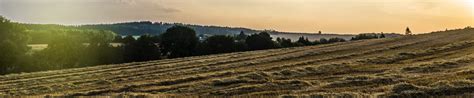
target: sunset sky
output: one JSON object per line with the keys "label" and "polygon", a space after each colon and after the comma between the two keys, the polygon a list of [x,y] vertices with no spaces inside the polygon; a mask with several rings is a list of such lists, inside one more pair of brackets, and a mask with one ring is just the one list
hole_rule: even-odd
{"label": "sunset sky", "polygon": [[316,32],[320,30],[327,33],[337,33],[341,34],[371,32],[403,32],[408,25],[415,33],[421,33],[452,28],[462,28],[468,26],[474,26],[474,0],[0,0],[0,15],[4,16],[14,21],[26,23],[59,24],[86,24],[109,23],[148,20],[152,21],[175,22],[194,24],[239,27],[244,27],[256,29],[272,29],[280,31],[297,32]]}

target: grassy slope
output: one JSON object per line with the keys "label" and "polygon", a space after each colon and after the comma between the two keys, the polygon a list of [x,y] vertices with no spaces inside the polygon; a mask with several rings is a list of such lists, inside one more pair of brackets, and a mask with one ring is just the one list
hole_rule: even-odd
{"label": "grassy slope", "polygon": [[127,94],[185,94],[193,95],[197,94],[204,95],[269,95],[292,94],[325,94],[345,92],[349,93],[393,95],[416,94],[457,94],[470,93],[474,86],[474,67],[472,67],[474,60],[474,29],[469,29],[394,38],[359,41],[315,46],[257,51],[212,55],[153,61],[91,67],[63,70],[0,76],[0,93],[12,95],[44,95],[48,94],[57,95],[112,95],[127,92]]}

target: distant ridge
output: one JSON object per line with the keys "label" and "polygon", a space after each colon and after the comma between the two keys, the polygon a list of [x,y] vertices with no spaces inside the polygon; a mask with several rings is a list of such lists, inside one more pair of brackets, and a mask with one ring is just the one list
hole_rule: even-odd
{"label": "distant ridge", "polygon": [[192,24],[174,23],[152,22],[148,21],[142,21],[140,22],[125,22],[123,23],[105,24],[83,25],[79,26],[80,28],[95,29],[106,30],[110,30],[117,33],[121,35],[140,35],[147,34],[158,35],[164,32],[169,28],[175,25],[182,25],[187,26],[194,29],[195,30],[197,34],[221,35],[231,35],[238,34],[242,31],[246,33],[256,33],[261,31],[246,28],[236,27],[228,27],[212,26],[194,25]]}
{"label": "distant ridge", "polygon": [[[194,29],[198,35],[234,35],[238,34],[242,31],[247,34],[260,33],[266,30],[256,30],[247,28],[239,27],[233,27],[211,26],[207,26],[190,24],[176,23],[151,22],[149,21],[141,21],[139,22],[129,22],[109,24],[82,25],[78,27],[80,28],[90,29],[109,30],[121,35],[140,35],[147,34],[158,35],[166,31],[166,29],[175,25],[182,25],[187,26]],[[302,36],[306,37],[310,40],[316,40],[322,38],[330,38],[337,37],[347,39],[349,39],[355,35],[348,34],[319,34],[305,33],[285,32],[271,31],[270,33],[274,38],[279,37],[289,38],[293,40],[297,40],[298,38]],[[388,34],[388,37],[394,37],[399,36],[399,34]]]}

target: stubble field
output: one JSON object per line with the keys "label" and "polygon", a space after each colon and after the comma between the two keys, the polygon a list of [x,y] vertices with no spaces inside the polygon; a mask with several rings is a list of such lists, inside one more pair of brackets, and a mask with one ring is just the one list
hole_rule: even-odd
{"label": "stubble field", "polygon": [[415,95],[452,95],[469,94],[473,92],[474,86],[474,29],[465,29],[393,38],[356,41],[314,46],[243,52],[162,60],[90,67],[62,70],[8,75],[0,76],[0,94],[7,95],[54,95],[58,96],[79,95],[184,95],[297,95],[351,95],[384,96]]}

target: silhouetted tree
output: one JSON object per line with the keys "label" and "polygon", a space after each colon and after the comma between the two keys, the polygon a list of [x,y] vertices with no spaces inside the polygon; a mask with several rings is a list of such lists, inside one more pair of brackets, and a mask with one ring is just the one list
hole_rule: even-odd
{"label": "silhouetted tree", "polygon": [[408,26],[406,29],[406,30],[405,34],[408,35],[412,35],[412,32]]}
{"label": "silhouetted tree", "polygon": [[306,38],[302,36],[302,37],[299,38],[297,42],[298,43],[299,43],[305,46],[307,45],[311,45],[314,43],[312,43]]}
{"label": "silhouetted tree", "polygon": [[232,52],[236,51],[236,44],[235,40],[232,36],[220,35],[215,35],[206,39],[203,43],[206,48],[206,53],[212,54],[221,53],[225,53]]}
{"label": "silhouetted tree", "polygon": [[294,43],[292,43],[291,39],[281,38],[277,38],[277,42],[281,45],[280,46],[284,48],[289,47],[294,47],[295,46]]}
{"label": "silhouetted tree", "polygon": [[275,48],[275,46],[276,46],[271,37],[267,32],[260,32],[262,33],[254,34],[253,34],[246,39],[246,43],[248,46],[250,50],[259,50]]}
{"label": "silhouetted tree", "polygon": [[381,33],[379,37],[380,38],[386,38],[385,34],[382,32]]}
{"label": "silhouetted tree", "polygon": [[247,39],[248,35],[246,35],[242,30],[237,37],[236,35],[236,40],[241,41],[245,41]]}
{"label": "silhouetted tree", "polygon": [[142,35],[135,41],[125,46],[125,51],[124,53],[126,62],[133,62],[142,61],[155,60],[160,59],[161,55],[161,53],[157,43],[154,42],[153,36],[147,35]]}
{"label": "silhouetted tree", "polygon": [[247,45],[245,41],[238,41],[234,44],[236,44],[236,51],[249,51],[248,45]]}
{"label": "silhouetted tree", "polygon": [[190,28],[183,26],[174,26],[170,28],[169,28],[166,32],[161,35],[160,34],[161,42],[161,49],[164,55],[168,55],[171,58],[182,57],[194,55],[195,49],[198,43],[198,39],[194,30]]}
{"label": "silhouetted tree", "polygon": [[336,38],[330,38],[328,41],[328,43],[343,42],[347,41],[346,40],[342,38],[340,38],[334,37]]}
{"label": "silhouetted tree", "polygon": [[102,44],[98,46],[90,46],[86,47],[86,52],[83,52],[88,56],[84,56],[88,58],[86,59],[88,60],[84,61],[86,63],[82,66],[91,66],[107,64],[111,64],[122,63],[126,62],[124,56],[124,49],[121,47],[115,47],[108,44]]}
{"label": "silhouetted tree", "polygon": [[376,35],[378,34],[372,33],[362,33],[364,34],[359,34],[354,37],[351,38],[351,40],[354,40],[352,41],[357,40],[372,39],[375,39],[380,38]]}

